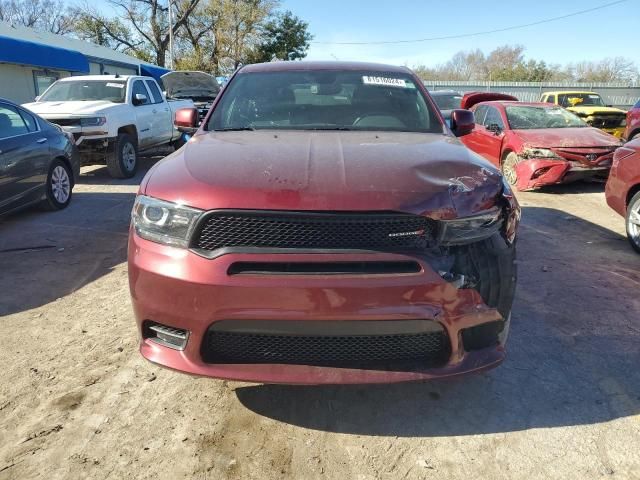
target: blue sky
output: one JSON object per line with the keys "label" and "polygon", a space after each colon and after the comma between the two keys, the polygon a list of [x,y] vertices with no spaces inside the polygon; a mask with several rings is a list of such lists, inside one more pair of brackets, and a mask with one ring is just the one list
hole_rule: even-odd
{"label": "blue sky", "polygon": [[[606,4],[612,0],[555,0],[469,1],[445,2],[433,0],[283,0],[282,6],[307,21],[316,41],[337,42],[411,39],[468,33],[528,23]],[[544,24],[506,32],[459,39],[396,45],[327,45],[313,44],[308,53],[308,60],[332,59],[374,61],[413,66],[419,64],[431,66],[444,62],[458,51],[479,48],[486,52],[505,44],[522,44],[527,57],[563,64],[583,60],[597,60],[611,56],[624,56],[640,64],[640,52],[638,34],[640,27],[640,0],[629,0],[623,3],[573,17]]]}

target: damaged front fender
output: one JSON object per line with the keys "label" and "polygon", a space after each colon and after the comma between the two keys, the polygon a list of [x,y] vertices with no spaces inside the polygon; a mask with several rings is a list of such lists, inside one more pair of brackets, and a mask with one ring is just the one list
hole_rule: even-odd
{"label": "damaged front fender", "polygon": [[515,167],[517,179],[516,188],[520,191],[532,190],[547,185],[557,184],[562,182],[565,175],[570,167],[570,163],[564,160],[534,159],[527,159],[519,162]]}

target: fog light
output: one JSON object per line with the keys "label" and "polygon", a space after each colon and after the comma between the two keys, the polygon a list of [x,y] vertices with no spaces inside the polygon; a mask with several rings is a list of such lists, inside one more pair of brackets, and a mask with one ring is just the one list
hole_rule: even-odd
{"label": "fog light", "polygon": [[156,323],[150,322],[146,322],[143,328],[143,337],[159,344],[173,349],[182,350],[186,347],[188,336],[188,332],[187,330],[170,327]]}

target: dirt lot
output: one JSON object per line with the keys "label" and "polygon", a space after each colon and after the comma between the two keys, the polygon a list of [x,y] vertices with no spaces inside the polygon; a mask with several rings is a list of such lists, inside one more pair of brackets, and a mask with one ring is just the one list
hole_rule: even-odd
{"label": "dirt lot", "polygon": [[126,265],[126,237],[129,213],[140,177],[127,184],[110,180],[104,168],[85,169],[71,206],[64,212],[42,213],[33,209],[0,222],[0,479],[180,479],[278,479],[282,478],[391,479],[600,479],[639,479],[640,471],[640,256],[633,254],[623,236],[623,221],[605,206],[602,185],[578,185],[519,195],[524,217],[519,243],[520,276],[507,361],[494,371],[457,380],[394,386],[320,387],[263,386],[194,378],[157,367],[139,357],[128,292]]}

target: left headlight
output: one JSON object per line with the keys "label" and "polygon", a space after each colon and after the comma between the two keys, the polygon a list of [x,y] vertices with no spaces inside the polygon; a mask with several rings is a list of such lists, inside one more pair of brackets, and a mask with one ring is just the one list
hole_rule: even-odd
{"label": "left headlight", "polygon": [[541,148],[528,148],[523,151],[521,156],[524,158],[535,158],[556,159],[561,159],[556,153],[549,149]]}
{"label": "left headlight", "polygon": [[101,126],[105,124],[106,122],[106,117],[102,116],[97,116],[99,117],[84,117],[80,119],[80,124],[82,127],[97,126]]}
{"label": "left headlight", "polygon": [[136,232],[140,237],[154,242],[183,248],[187,248],[190,237],[195,224],[203,211],[174,203],[160,200],[147,196],[139,195],[136,199],[132,212],[132,222]]}
{"label": "left headlight", "polygon": [[447,246],[458,245],[477,242],[486,239],[490,237],[500,230],[503,224],[503,217],[501,208],[496,207],[478,215],[450,220],[441,221],[440,238],[440,244]]}

